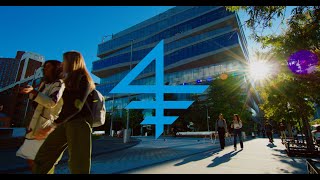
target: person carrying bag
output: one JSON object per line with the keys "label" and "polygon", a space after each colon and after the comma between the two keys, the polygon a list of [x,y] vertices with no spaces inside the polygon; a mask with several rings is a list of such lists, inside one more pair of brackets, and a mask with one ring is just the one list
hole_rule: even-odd
{"label": "person carrying bag", "polygon": [[37,138],[37,134],[39,130],[46,128],[52,125],[54,120],[57,119],[60,112],[63,104],[62,95],[65,88],[64,84],[61,78],[62,67],[60,62],[56,60],[47,60],[44,65],[44,81],[40,84],[39,91],[37,91],[31,86],[20,88],[20,94],[29,94],[29,98],[37,103],[34,113],[28,127],[23,144],[16,153],[16,156],[26,159],[31,169],[32,168],[35,157],[37,153],[44,141],[46,137],[41,138]]}

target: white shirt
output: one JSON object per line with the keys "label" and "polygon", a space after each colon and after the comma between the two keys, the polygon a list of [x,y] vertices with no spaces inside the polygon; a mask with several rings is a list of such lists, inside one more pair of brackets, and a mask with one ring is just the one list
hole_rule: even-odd
{"label": "white shirt", "polygon": [[235,129],[239,129],[242,128],[242,123],[240,120],[239,123],[233,122],[234,123],[230,126]]}

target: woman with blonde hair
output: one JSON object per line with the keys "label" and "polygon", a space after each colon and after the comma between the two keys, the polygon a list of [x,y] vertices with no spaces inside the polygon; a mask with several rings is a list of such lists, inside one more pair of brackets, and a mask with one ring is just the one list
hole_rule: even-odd
{"label": "woman with blonde hair", "polygon": [[237,136],[239,137],[240,145],[241,149],[243,149],[242,132],[241,127],[242,129],[242,122],[238,114],[234,114],[233,121],[231,125],[231,128],[235,129],[233,130],[234,136],[234,148],[235,152],[237,149],[237,145],[236,147],[237,141]]}
{"label": "woman with blonde hair", "polygon": [[53,173],[54,166],[59,158],[68,146],[69,164],[69,169],[72,174],[89,174],[91,166],[91,154],[92,144],[91,140],[92,124],[92,119],[90,111],[87,106],[84,106],[88,96],[95,87],[95,85],[87,69],[81,53],[74,51],[70,51],[63,54],[63,71],[65,75],[64,81],[65,83],[65,90],[62,97],[64,103],[59,117],[54,121],[55,127],[51,126],[39,133],[39,137],[49,135],[39,150],[34,162],[33,173]]}

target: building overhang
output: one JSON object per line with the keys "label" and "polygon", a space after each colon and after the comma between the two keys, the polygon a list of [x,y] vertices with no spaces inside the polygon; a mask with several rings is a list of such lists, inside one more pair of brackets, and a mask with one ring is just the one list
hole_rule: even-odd
{"label": "building overhang", "polygon": [[[243,62],[241,63],[245,63],[246,61],[245,57],[243,55],[241,48],[238,44],[230,46],[226,47],[225,47],[215,51],[213,51],[203,54],[182,60],[178,62],[165,67],[165,72],[168,73],[185,70],[187,69],[210,65],[211,64],[219,63],[233,60],[237,60]],[[122,72],[126,70],[129,70],[130,64],[130,62],[125,62],[127,63],[123,63],[104,68],[97,71],[92,71],[93,74],[101,78],[104,78],[112,75],[118,73]],[[134,61],[132,63],[133,68],[139,61]]]}

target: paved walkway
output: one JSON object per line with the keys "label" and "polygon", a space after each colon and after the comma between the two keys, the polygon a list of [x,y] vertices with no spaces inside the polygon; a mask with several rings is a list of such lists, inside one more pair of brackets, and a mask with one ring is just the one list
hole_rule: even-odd
{"label": "paved walkway", "polygon": [[[104,139],[96,140],[93,146],[92,166],[91,170],[91,174],[147,174],[151,173],[164,174],[262,174],[307,174],[305,158],[294,158],[288,157],[279,139],[275,139],[275,145],[268,144],[268,140],[265,138],[248,139],[244,143],[244,150],[233,151],[232,141],[227,141],[227,147],[221,152],[218,140],[214,145],[209,139],[179,137],[175,138],[171,137],[161,137],[155,140],[154,137],[136,137],[135,142],[123,144],[121,139],[108,138]],[[69,174],[66,156],[63,161],[59,163],[55,170],[57,174]],[[1,151],[1,168],[5,168],[5,164],[14,164],[16,168],[19,164],[15,163],[12,155],[7,157]],[[11,171],[0,171],[0,173],[17,173],[22,174],[31,172],[25,171],[15,171],[12,168]]]}
{"label": "paved walkway", "polygon": [[[126,172],[134,169],[151,166],[157,164],[185,157],[210,150],[219,148],[218,141],[213,145],[209,139],[199,138],[193,138],[179,137],[175,138],[171,137],[161,137],[155,140],[154,137],[135,137],[141,140],[139,144],[128,149],[126,149],[109,154],[103,154],[92,159],[91,174],[117,174]],[[56,169],[56,173],[60,174],[64,174],[69,173],[68,167],[65,164],[64,166],[58,165]]]}
{"label": "paved walkway", "polygon": [[234,151],[233,146],[228,146],[222,151],[218,148],[193,155],[148,167],[138,169],[130,171],[124,172],[130,174],[307,174],[306,162],[305,158],[293,157],[288,157],[285,151],[285,147],[281,144],[281,140],[275,139],[274,145],[268,143],[267,138],[257,138],[244,143],[244,149],[240,150],[239,145],[237,151]]}
{"label": "paved walkway", "polygon": [[[0,174],[7,173],[12,174],[16,173],[21,174],[30,173],[29,169],[28,171],[28,166],[25,159],[16,156],[16,152],[19,148],[12,148],[8,149],[1,149],[0,152]],[[106,154],[111,153],[111,154],[116,151],[120,151],[124,149],[126,149],[138,144],[141,141],[137,139],[134,139],[129,143],[124,144],[122,138],[101,137],[103,138],[93,140],[92,153],[92,157],[98,156],[102,154]],[[63,157],[59,163],[59,166],[63,166],[67,164],[68,156],[67,150],[66,150]]]}

